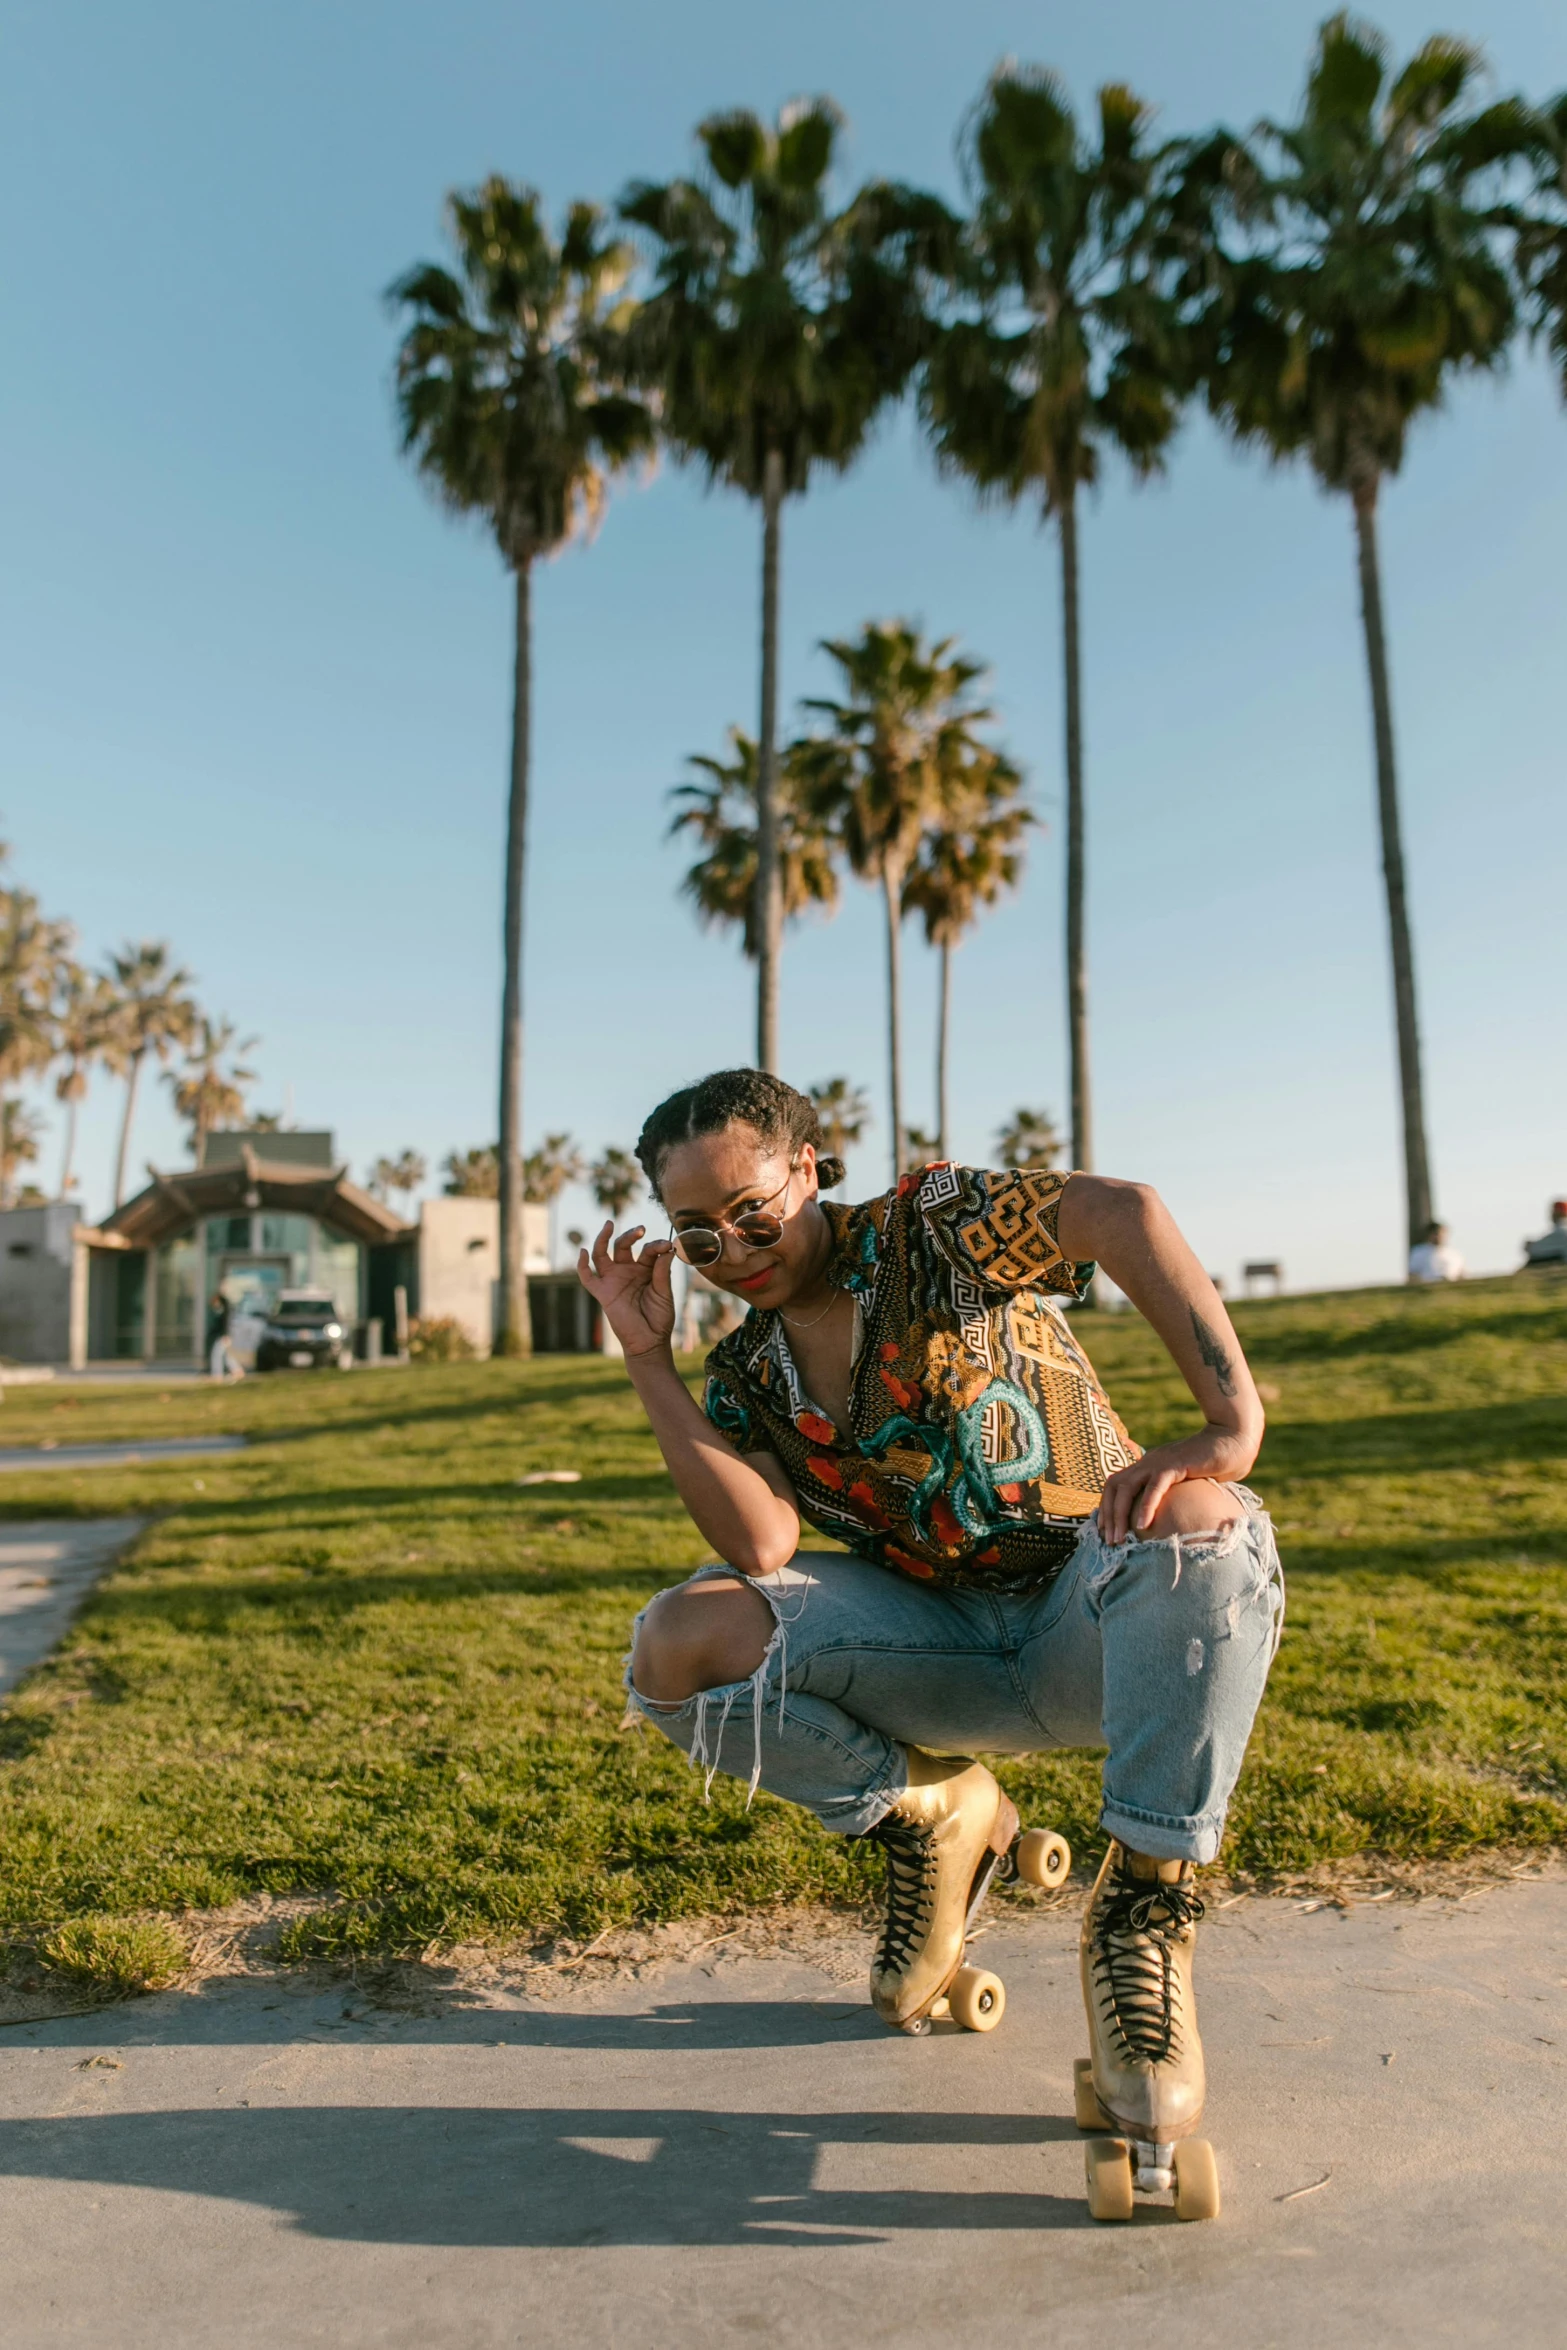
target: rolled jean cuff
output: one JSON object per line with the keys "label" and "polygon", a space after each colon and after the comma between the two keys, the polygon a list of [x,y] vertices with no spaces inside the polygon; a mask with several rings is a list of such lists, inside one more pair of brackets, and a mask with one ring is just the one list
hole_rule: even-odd
{"label": "rolled jean cuff", "polygon": [[809,1806],[824,1830],[831,1834],[854,1838],[868,1834],[892,1810],[907,1784],[907,1755],[903,1747],[895,1743],[884,1767],[878,1774],[875,1782],[851,1799],[834,1800],[819,1798]]}
{"label": "rolled jean cuff", "polygon": [[1142,1812],[1107,1800],[1101,1808],[1101,1826],[1107,1834],[1135,1853],[1157,1860],[1188,1860],[1202,1865],[1217,1859],[1226,1819],[1223,1813],[1184,1818]]}

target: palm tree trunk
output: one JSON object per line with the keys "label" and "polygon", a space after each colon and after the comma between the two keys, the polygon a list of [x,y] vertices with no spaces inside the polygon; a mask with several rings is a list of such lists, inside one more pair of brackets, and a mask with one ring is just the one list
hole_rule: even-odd
{"label": "palm tree trunk", "polygon": [[892,1180],[895,1185],[902,1174],[905,1145],[901,1085],[901,958],[902,872],[884,865],[883,876],[887,927],[889,1080],[892,1133]]}
{"label": "palm tree trunk", "polygon": [[515,566],[514,712],[505,863],[503,926],[503,978],[499,1118],[499,1170],[500,1310],[495,1352],[523,1357],[532,1351],[527,1281],[524,1265],[522,1139],[523,1023],[522,994],[523,918],[531,729],[531,559],[525,558]]}
{"label": "palm tree trunk", "polygon": [[[79,1096],[73,1091],[66,1096],[66,1114],[63,1155],[58,1197],[64,1202],[68,1194],[75,1150],[79,1102]],[[77,1072],[73,1068],[72,1075],[73,1081]]]}
{"label": "palm tree trunk", "polygon": [[949,1105],[948,1079],[951,981],[951,945],[943,938],[939,948],[939,983],[936,1079],[938,1156],[944,1159],[948,1155]]}
{"label": "palm tree trunk", "polygon": [[114,1188],[114,1207],[116,1211],[123,1204],[126,1162],[144,1049],[138,1049],[130,1055],[127,1076],[127,1089],[117,1149]]}
{"label": "palm tree trunk", "polygon": [[1081,708],[1081,683],[1076,495],[1075,484],[1069,487],[1059,506],[1062,577],[1065,744],[1067,778],[1066,935],[1070,1081],[1071,1154],[1073,1168],[1087,1172],[1093,1165],[1085,929],[1085,832]]}
{"label": "palm tree trunk", "polygon": [[778,993],[783,920],[776,795],[776,737],[779,589],[780,521],[785,486],[781,453],[771,448],[764,459],[762,491],[763,529],[761,687],[757,771],[758,854],[755,923],[758,951],[757,1065],[775,1073],[778,1067]]}
{"label": "palm tree trunk", "polygon": [[1408,1247],[1422,1239],[1432,1219],[1432,1193],[1426,1133],[1413,955],[1404,870],[1389,681],[1376,530],[1377,479],[1354,493],[1360,590],[1373,713],[1379,815],[1392,963],[1403,1122]]}

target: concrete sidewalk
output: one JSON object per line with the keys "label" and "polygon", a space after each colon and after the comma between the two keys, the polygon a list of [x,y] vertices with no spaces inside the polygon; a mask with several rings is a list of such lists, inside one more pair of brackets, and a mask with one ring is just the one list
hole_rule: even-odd
{"label": "concrete sidewalk", "polygon": [[140,1536],[148,1522],[143,1516],[108,1519],[11,1520],[0,1524],[0,1697],[6,1694],[56,1647],[102,1572]]}
{"label": "concrete sidewalk", "polygon": [[230,1453],[245,1449],[250,1441],[244,1434],[203,1434],[171,1439],[129,1439],[111,1442],[81,1444],[54,1442],[22,1447],[0,1447],[0,1473],[32,1473],[56,1469],[83,1469],[150,1464]]}
{"label": "concrete sidewalk", "polygon": [[356,1993],[254,1978],[0,2034],[0,2307],[7,2350],[92,2342],[126,2350],[392,2345],[402,2350],[623,2344],[634,2350],[772,2341],[943,2350],[968,2345],[1146,2343],[1153,2350],[1462,2344],[1541,2350],[1564,2339],[1560,2119],[1567,2079],[1567,1882],[1558,1876],[1465,1898],[1326,1909],[1248,1900],[1217,1913],[1203,1930],[1199,1983],[1226,2210],[1218,2224],[1186,2227],[1153,2206],[1118,2230],[1086,2218],[1070,2068],[1083,2044],[1071,1918],[1050,1915],[991,1931],[982,1950],[1008,1981],[1009,2011],[996,2034],[907,2040],[878,2027],[859,1994],[800,1960],[724,1960],[720,1954],[560,1997],[449,2005],[423,2018],[376,2012]]}

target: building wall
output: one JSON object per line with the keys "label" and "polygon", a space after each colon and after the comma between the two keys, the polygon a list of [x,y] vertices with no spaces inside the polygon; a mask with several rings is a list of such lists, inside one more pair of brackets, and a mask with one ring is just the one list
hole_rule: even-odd
{"label": "building wall", "polygon": [[[481,1355],[490,1353],[495,1329],[499,1275],[499,1203],[495,1200],[442,1196],[423,1202],[418,1231],[418,1315],[425,1320],[455,1319]],[[524,1269],[528,1274],[549,1272],[548,1209],[530,1202],[523,1211]]]}
{"label": "building wall", "polygon": [[85,1287],[77,1300],[77,1287],[85,1282],[85,1269],[77,1276],[75,1234],[79,1210],[69,1202],[0,1210],[0,1354],[20,1364],[64,1364],[73,1360],[73,1333],[85,1346],[85,1323],[77,1334],[72,1328],[85,1314]]}

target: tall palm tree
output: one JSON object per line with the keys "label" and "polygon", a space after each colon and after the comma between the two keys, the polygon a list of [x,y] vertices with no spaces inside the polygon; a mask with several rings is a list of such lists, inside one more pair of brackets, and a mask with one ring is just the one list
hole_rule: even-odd
{"label": "tall palm tree", "polygon": [[501,1312],[496,1352],[518,1355],[532,1350],[522,1250],[523,916],[531,728],[531,590],[534,563],[593,531],[613,478],[653,444],[653,420],[646,406],[615,379],[609,351],[627,310],[621,295],[634,259],[628,246],[607,234],[601,210],[583,202],[569,207],[559,239],[551,234],[537,193],[493,175],[473,194],[451,196],[447,209],[458,272],[421,263],[390,288],[389,301],[411,318],[396,360],[396,391],[404,448],[448,508],[484,518],[514,579],[513,728],[505,862],[500,1087]]}
{"label": "tall palm tree", "polygon": [[[41,1125],[38,1114],[14,1097],[0,1098],[0,1205],[15,1205],[17,1176],[23,1166],[35,1164],[39,1156]],[[37,1195],[29,1191],[22,1204],[30,1204]]]}
{"label": "tall palm tree", "polygon": [[992,753],[974,732],[993,715],[970,700],[970,690],[985,667],[954,652],[951,638],[929,645],[910,622],[868,623],[856,640],[824,640],[823,648],[838,666],[844,699],[813,698],[804,705],[823,721],[823,732],[809,739],[800,754],[809,806],[832,827],[855,874],[882,889],[885,909],[888,986],[889,1101],[894,1181],[902,1171],[901,941],[906,885],[923,840],[957,775]]}
{"label": "tall palm tree", "polygon": [[215,1020],[201,1014],[186,1049],[184,1070],[168,1073],[176,1112],[190,1123],[192,1156],[198,1167],[203,1162],[207,1137],[214,1130],[239,1126],[246,1114],[246,1088],[255,1082],[255,1071],[244,1065],[243,1056],[253,1050],[259,1039],[238,1040],[234,1023],[225,1017]]}
{"label": "tall palm tree", "polygon": [[444,1196],[499,1199],[500,1181],[497,1147],[492,1145],[473,1147],[463,1151],[453,1150],[442,1163]]}
{"label": "tall palm tree", "polygon": [[947,1157],[950,1133],[949,1090],[952,955],[982,914],[1019,881],[1024,861],[1021,839],[1036,817],[1021,800],[1022,774],[1002,751],[976,743],[943,780],[941,802],[904,889],[904,907],[922,914],[927,940],[938,950],[939,966],[936,1068],[937,1131],[933,1148],[938,1159]]}
{"label": "tall palm tree", "polygon": [[901,260],[882,255],[876,189],[866,189],[840,214],[831,212],[830,185],[842,118],[830,100],[820,97],[787,105],[772,126],[745,109],[715,114],[697,126],[703,177],[629,186],[618,209],[650,242],[656,282],[630,328],[629,347],[638,377],[658,390],[661,429],[677,454],[756,502],[762,521],[760,712],[757,742],[757,1060],[765,1070],[778,1068],[778,959],[786,915],[776,749],[781,516],[786,496],[804,494],[816,472],[852,463],[884,403],[902,390],[918,352],[920,327]]}
{"label": "tall palm tree", "polygon": [[424,1184],[427,1174],[426,1160],[416,1150],[405,1149],[395,1157],[383,1156],[376,1160],[370,1172],[370,1188],[383,1198],[390,1192],[396,1192],[407,1199]]}
{"label": "tall palm tree", "polygon": [[567,1132],[546,1134],[537,1149],[526,1156],[523,1167],[525,1199],[531,1203],[547,1205],[549,1215],[549,1252],[552,1265],[555,1257],[556,1225],[559,1197],[567,1186],[581,1180],[586,1172],[585,1164],[573,1139]]}
{"label": "tall palm tree", "polygon": [[195,1035],[198,1015],[189,972],[174,964],[166,941],[130,942],[110,959],[109,977],[118,998],[115,1020],[127,1083],[115,1164],[114,1201],[116,1209],[123,1203],[127,1157],[142,1068],[149,1055],[165,1065],[175,1048],[187,1045]]}
{"label": "tall palm tree", "polygon": [[54,1039],[56,1052],[63,1064],[54,1081],[55,1097],[66,1110],[59,1192],[63,1200],[71,1189],[79,1110],[94,1066],[101,1065],[120,1073],[116,1029],[117,997],[108,980],[67,960],[61,967],[57,1000],[54,1009]]}
{"label": "tall palm tree", "polygon": [[1321,26],[1299,118],[1289,125],[1263,122],[1230,178],[1232,243],[1210,374],[1211,404],[1240,439],[1258,444],[1276,461],[1304,455],[1324,489],[1348,498],[1353,514],[1370,697],[1400,1073],[1408,1244],[1422,1237],[1434,1214],[1378,543],[1378,503],[1384,480],[1400,471],[1411,422],[1440,403],[1455,373],[1499,365],[1515,332],[1516,300],[1500,239],[1506,172],[1527,153],[1534,130],[1527,109],[1508,99],[1476,113],[1466,111],[1482,62],[1477,50],[1447,35],[1431,38],[1396,75],[1380,34],[1340,13]]}
{"label": "tall palm tree", "polygon": [[1529,325],[1543,340],[1567,396],[1567,93],[1561,93],[1535,111],[1530,148],[1535,180],[1529,203],[1519,207],[1515,231],[1518,274],[1527,298]]}
{"label": "tall palm tree", "polygon": [[807,1088],[808,1094],[817,1112],[826,1152],[841,1159],[859,1142],[872,1119],[870,1098],[864,1089],[853,1086],[846,1077],[838,1076]]}
{"label": "tall palm tree", "polygon": [[1085,138],[1058,76],[1008,62],[994,72],[965,128],[959,149],[972,204],[957,290],[963,311],[940,334],[923,373],[920,405],[941,468],[967,477],[984,500],[1037,501],[1057,529],[1061,566],[1066,778],[1066,951],[1074,1165],[1089,1170],[1093,1162],[1085,917],[1086,853],[1079,601],[1078,499],[1099,478],[1104,450],[1118,449],[1139,477],[1157,471],[1178,419],[1189,371],[1166,283],[1171,255],[1164,235],[1174,150],[1149,145],[1150,108],[1123,85],[1100,88],[1096,134]]}
{"label": "tall palm tree", "polygon": [[[10,1120],[18,1145],[0,1157],[0,1206],[11,1205],[17,1168],[36,1159],[37,1119],[10,1098],[12,1086],[46,1069],[59,1048],[58,1007],[75,937],[70,925],[44,916],[36,895],[23,887],[0,888],[0,1114]],[[0,863],[8,853],[0,844]]]}
{"label": "tall palm tree", "polygon": [[618,1226],[642,1185],[641,1169],[632,1154],[620,1146],[608,1146],[587,1171],[595,1202]]}
{"label": "tall palm tree", "polygon": [[[688,762],[709,780],[676,786],[671,795],[681,805],[669,830],[693,834],[704,852],[688,870],[681,885],[704,926],[733,924],[740,928],[743,953],[758,960],[761,945],[757,880],[760,853],[759,756],[756,741],[734,726],[729,729],[730,757],[727,761],[693,753]],[[814,905],[832,912],[838,903],[838,878],[830,832],[808,803],[806,784],[807,751],[795,742],[782,754],[775,791],[775,843],[782,914],[787,922]]]}

